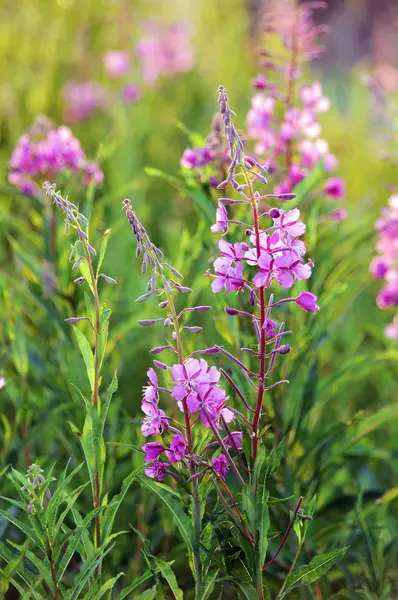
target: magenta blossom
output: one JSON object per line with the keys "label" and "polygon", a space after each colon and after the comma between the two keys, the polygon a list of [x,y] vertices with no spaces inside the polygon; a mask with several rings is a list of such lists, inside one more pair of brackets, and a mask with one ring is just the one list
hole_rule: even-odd
{"label": "magenta blossom", "polygon": [[211,231],[214,233],[221,232],[228,233],[228,217],[227,212],[225,206],[219,203],[218,207],[216,211],[216,224],[211,226]]}
{"label": "magenta blossom", "polygon": [[122,92],[122,99],[125,104],[129,104],[137,102],[140,98],[140,90],[138,86],[136,84],[132,83],[128,83],[123,87]]}
{"label": "magenta blossom", "polygon": [[295,300],[298,305],[299,306],[306,311],[315,312],[319,310],[319,306],[316,304],[317,296],[309,292],[301,292],[296,298]]}
{"label": "magenta blossom", "polygon": [[98,165],[94,163],[89,163],[78,139],[74,137],[70,129],[66,126],[56,127],[50,122],[42,118],[37,120],[31,131],[21,136],[12,154],[10,161],[11,171],[9,175],[9,182],[17,185],[22,191],[30,180],[34,186],[37,182],[41,183],[45,179],[53,179],[58,173],[69,172],[80,177],[83,185],[88,185],[93,181],[101,185],[104,176]]}
{"label": "magenta blossom", "polygon": [[[235,445],[238,450],[242,449],[242,445],[243,433],[238,431],[230,432],[233,439]],[[223,441],[224,444],[227,449],[231,449],[234,447],[231,440],[229,436],[226,436]]]}
{"label": "magenta blossom", "polygon": [[97,111],[103,109],[107,105],[105,92],[101,86],[97,83],[89,81],[85,82],[78,82],[70,81],[65,87],[63,91],[63,96],[65,103],[65,109],[64,118],[67,123],[75,123],[87,118]]}
{"label": "magenta blossom", "polygon": [[213,468],[222,479],[225,479],[228,469],[226,456],[223,454],[221,454],[217,457],[213,457],[212,462]]}
{"label": "magenta blossom", "polygon": [[142,411],[147,415],[143,420],[141,428],[142,434],[146,437],[153,435],[159,435],[166,429],[168,429],[168,420],[163,410],[159,409],[156,404],[151,404],[143,402],[142,405]]}
{"label": "magenta blossom", "polygon": [[345,198],[346,194],[345,187],[345,183],[343,179],[336,177],[332,177],[327,180],[324,189],[327,194],[337,199],[341,199]]}
{"label": "magenta blossom", "polygon": [[168,463],[164,462],[156,462],[151,465],[145,467],[144,471],[147,477],[154,479],[158,481],[163,481],[168,467]]}
{"label": "magenta blossom", "polygon": [[157,460],[160,455],[165,449],[163,445],[159,443],[155,442],[150,442],[143,445],[142,448],[143,449],[145,454],[144,458],[145,462],[153,462]]}
{"label": "magenta blossom", "polygon": [[186,441],[181,434],[175,434],[171,442],[170,447],[166,452],[166,455],[170,462],[175,463],[182,461],[186,455],[188,446]]}

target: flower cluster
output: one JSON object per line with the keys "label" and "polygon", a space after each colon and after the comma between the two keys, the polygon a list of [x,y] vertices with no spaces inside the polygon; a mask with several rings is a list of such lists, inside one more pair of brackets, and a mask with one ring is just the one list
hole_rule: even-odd
{"label": "flower cluster", "polygon": [[168,26],[161,26],[157,21],[147,21],[144,25],[145,33],[137,45],[136,49],[140,62],[142,79],[148,85],[154,85],[160,77],[183,73],[190,70],[193,67],[195,59],[195,53],[191,43],[191,37],[189,28],[186,24],[180,23],[174,23]]}
{"label": "flower cluster", "polygon": [[[378,239],[376,247],[378,254],[373,260],[370,267],[371,272],[374,277],[385,281],[385,285],[378,295],[377,302],[379,308],[384,309],[398,306],[398,195],[394,194],[389,198],[388,207],[382,208],[381,218],[376,221],[376,228],[378,232]],[[398,313],[394,318],[392,323],[387,326],[385,330],[386,336],[392,339],[398,339]]]}
{"label": "flower cluster", "polygon": [[[186,466],[191,478],[199,468],[201,474],[209,470],[218,477],[225,478],[229,463],[235,469],[235,465],[227,450],[232,448],[237,452],[241,447],[242,432],[232,432],[228,425],[235,420],[235,412],[227,406],[228,396],[220,384],[221,372],[201,357],[196,359],[195,354],[213,355],[223,351],[220,346],[196,351],[184,358],[182,334],[194,334],[201,331],[201,327],[194,325],[183,325],[183,318],[210,310],[210,306],[197,306],[186,308],[177,314],[172,293],[188,294],[192,291],[167,275],[167,271],[178,279],[182,278],[181,274],[168,264],[161,261],[163,254],[152,242],[133,210],[129,200],[124,200],[123,207],[137,242],[137,255],[143,257],[143,269],[152,268],[147,292],[136,301],[143,302],[155,294],[163,298],[158,307],[167,312],[162,318],[140,320],[139,324],[145,327],[160,324],[172,329],[170,344],[151,349],[151,353],[157,355],[168,350],[179,360],[170,366],[154,359],[154,366],[165,373],[169,373],[167,387],[160,386],[157,373],[153,367],[148,370],[148,382],[144,387],[141,407],[144,414],[141,430],[144,437],[161,436],[163,440],[145,443],[143,449],[147,466],[144,470],[148,477],[163,480],[167,472],[176,475],[175,468]],[[194,442],[193,429],[197,430],[201,424],[213,433],[215,441],[208,444],[198,452]],[[160,407],[160,392],[169,395],[183,416],[183,425],[179,424],[179,420],[170,416]],[[220,436],[219,429],[223,429],[227,432],[224,441]],[[207,452],[213,449],[213,455],[210,460]],[[167,460],[158,460],[163,454]]]}
{"label": "flower cluster", "polygon": [[[296,186],[305,180],[317,165],[322,165],[323,173],[330,174],[337,168],[337,158],[330,152],[328,143],[323,139],[319,116],[330,109],[330,100],[324,95],[321,84],[316,81],[310,84],[299,84],[301,64],[320,55],[325,48],[317,46],[317,38],[325,31],[325,27],[315,27],[312,18],[313,9],[319,7],[323,3],[313,2],[294,8],[287,6],[269,15],[264,28],[267,34],[278,35],[285,50],[281,60],[265,51],[261,53],[263,66],[267,74],[260,73],[252,84],[255,91],[247,117],[247,127],[243,141],[251,156],[261,163],[267,160],[268,170],[275,180],[274,194],[285,194],[294,192]],[[222,156],[229,161],[228,145],[222,144],[217,154],[211,151],[207,140],[203,147],[186,149],[180,162],[182,167],[188,168],[203,181],[215,187],[223,180],[223,173],[216,161],[216,157]],[[336,201],[343,200],[346,194],[344,179],[330,175],[321,183],[316,180],[317,191]],[[336,208],[327,214],[332,221],[346,218],[345,208]],[[279,73],[281,81],[275,82],[269,73]]]}
{"label": "flower cluster", "polygon": [[[205,359],[189,358],[182,363],[178,363],[168,368],[172,376],[170,389],[162,388],[162,391],[170,395],[176,401],[181,413],[185,411],[191,416],[198,416],[205,427],[221,429],[221,423],[231,423],[234,419],[234,414],[226,405],[228,398],[225,392],[219,385],[221,374],[214,366],[210,367]],[[146,416],[143,420],[141,430],[145,437],[152,435],[158,436],[167,431],[173,435],[168,446],[158,442],[149,442],[144,444],[145,462],[154,463],[144,469],[147,476],[162,480],[166,473],[170,463],[157,461],[163,453],[172,464],[194,462],[199,466],[206,466],[206,460],[201,456],[191,456],[188,442],[183,432],[169,423],[174,420],[166,416],[164,411],[159,408],[159,393],[158,378],[155,370],[151,367],[148,371],[148,385],[143,388],[142,410]],[[224,477],[228,469],[225,456],[221,454],[214,458],[212,467],[220,476]],[[232,432],[238,444],[242,432]]]}
{"label": "flower cluster", "polygon": [[11,170],[8,177],[10,183],[17,186],[20,191],[27,194],[33,195],[39,193],[39,187],[46,178],[53,179],[61,173],[70,172],[80,177],[83,185],[88,186],[92,181],[101,186],[103,179],[103,174],[98,164],[89,162],[78,139],[74,137],[70,129],[64,126],[56,127],[46,119],[39,117],[33,127],[19,139],[10,159]]}
{"label": "flower cluster", "polygon": [[190,70],[193,66],[195,61],[195,53],[191,43],[191,36],[189,27],[182,23],[176,23],[166,26],[157,21],[148,21],[143,24],[144,34],[137,44],[136,52],[139,62],[140,75],[134,75],[134,67],[131,54],[124,50],[109,50],[103,57],[103,63],[106,74],[113,81],[113,85],[106,88],[95,81],[76,82],[72,81],[67,84],[63,92],[65,107],[64,117],[66,122],[73,123],[88,118],[94,113],[105,108],[111,104],[121,101],[125,104],[131,104],[137,102],[141,97],[140,84],[135,81],[141,79],[146,86],[153,86],[161,76],[170,76],[174,74],[180,74]]}

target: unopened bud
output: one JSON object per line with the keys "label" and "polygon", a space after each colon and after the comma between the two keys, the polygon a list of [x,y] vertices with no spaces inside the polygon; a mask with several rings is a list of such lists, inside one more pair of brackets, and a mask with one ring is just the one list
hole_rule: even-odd
{"label": "unopened bud", "polygon": [[291,348],[288,344],[283,344],[285,345],[281,345],[278,349],[278,352],[283,355],[286,354],[288,354],[290,352]]}

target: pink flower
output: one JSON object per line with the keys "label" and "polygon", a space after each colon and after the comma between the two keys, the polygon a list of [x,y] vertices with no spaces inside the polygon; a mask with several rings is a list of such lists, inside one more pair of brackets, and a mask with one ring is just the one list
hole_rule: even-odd
{"label": "pink flower", "polygon": [[[242,449],[242,445],[243,433],[238,431],[233,431],[235,432],[231,432],[232,437],[234,441],[235,445],[238,450]],[[231,440],[229,436],[227,435],[223,440],[223,442],[227,449],[232,449],[233,445]]]}
{"label": "pink flower", "polygon": [[181,434],[175,434],[171,442],[170,447],[166,452],[166,456],[172,463],[176,463],[181,461],[185,458],[187,451],[188,446],[186,441]]}
{"label": "pink flower", "polygon": [[343,179],[335,177],[332,177],[327,180],[325,185],[324,190],[327,194],[335,198],[341,199],[345,198],[346,194],[345,187],[345,183]]}
{"label": "pink flower", "polygon": [[63,91],[63,97],[66,105],[64,117],[66,122],[71,123],[75,123],[87,118],[97,111],[103,109],[106,105],[106,97],[103,88],[98,84],[94,82],[78,82],[70,81],[65,87]]}
{"label": "pink flower", "polygon": [[6,380],[5,380],[4,376],[0,376],[0,390],[4,388],[6,384]]}
{"label": "pink flower", "polygon": [[235,267],[228,266],[228,259],[220,258],[214,262],[214,266],[216,277],[213,281],[211,286],[214,293],[221,292],[224,288],[228,294],[228,292],[241,290],[244,285],[243,270],[241,262]]}
{"label": "pink flower", "polygon": [[370,270],[372,274],[375,278],[383,279],[386,275],[388,273],[389,269],[388,265],[382,257],[378,256],[373,259],[370,266]]}
{"label": "pink flower", "polygon": [[216,224],[212,225],[210,229],[214,233],[222,231],[226,233],[228,232],[228,216],[226,208],[223,204],[219,203],[216,212]]}
{"label": "pink flower", "polygon": [[144,458],[145,462],[153,462],[157,460],[160,455],[165,449],[163,445],[159,443],[155,442],[150,442],[143,445],[142,448],[143,449],[145,454]]}
{"label": "pink flower", "polygon": [[106,70],[108,75],[113,78],[117,78],[127,74],[130,69],[130,57],[128,52],[122,51],[109,51],[104,55],[103,60]]}
{"label": "pink flower", "polygon": [[135,84],[133,83],[129,83],[124,86],[122,90],[122,100],[127,104],[134,103],[140,99],[140,91],[139,87]]}
{"label": "pink flower", "polygon": [[275,226],[280,228],[282,232],[292,237],[297,237],[303,235],[306,229],[306,225],[298,221],[300,214],[300,210],[296,208],[287,212],[281,211],[281,216],[273,219]]}
{"label": "pink flower", "polygon": [[392,323],[386,326],[385,331],[386,338],[387,337],[391,339],[396,340],[398,339],[398,315],[395,315],[394,319],[393,319]]}
{"label": "pink flower", "polygon": [[163,410],[159,409],[156,404],[142,403],[142,411],[147,415],[143,420],[141,428],[142,434],[146,437],[153,435],[159,435],[164,431],[162,430],[168,429],[168,420]]}
{"label": "pink flower", "polygon": [[154,479],[158,481],[163,481],[168,467],[168,463],[164,462],[156,462],[151,465],[146,467],[144,471],[147,477]]}
{"label": "pink flower", "polygon": [[327,112],[330,107],[330,100],[325,96],[323,96],[322,87],[319,82],[313,82],[312,85],[306,85],[301,87],[300,94],[303,103],[305,108],[313,110],[315,112]]}
{"label": "pink flower", "polygon": [[147,372],[148,380],[149,378],[148,385],[143,387],[143,402],[152,404],[155,403],[157,404],[159,400],[158,395],[158,380],[157,375],[154,369],[150,368]]}
{"label": "pink flower", "polygon": [[214,469],[222,479],[225,479],[228,469],[226,456],[224,454],[220,454],[219,456],[213,458],[212,461],[212,465]]}
{"label": "pink flower", "polygon": [[191,44],[189,28],[182,24],[175,23],[167,27],[158,22],[152,21],[146,23],[146,34],[139,42],[136,49],[140,60],[143,80],[149,85],[155,84],[159,77],[165,75],[171,75],[175,73],[183,73],[189,70],[193,67],[195,59],[195,53]]}
{"label": "pink flower", "polygon": [[250,138],[257,139],[267,137],[270,133],[270,123],[273,115],[275,104],[275,100],[270,96],[266,96],[262,94],[257,94],[252,99],[252,105],[251,109],[248,113],[247,118],[248,134]]}
{"label": "pink flower", "polygon": [[340,222],[346,219],[348,215],[348,213],[345,209],[341,208],[335,210],[328,213],[327,213],[326,217],[330,219],[331,220]]}
{"label": "pink flower", "polygon": [[310,312],[315,312],[319,310],[319,306],[316,304],[317,296],[309,292],[302,292],[297,296],[295,300],[298,305],[303,309]]}

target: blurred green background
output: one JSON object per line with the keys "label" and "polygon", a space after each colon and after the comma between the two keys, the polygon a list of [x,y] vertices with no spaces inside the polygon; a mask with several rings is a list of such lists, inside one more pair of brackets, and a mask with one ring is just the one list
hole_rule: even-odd
{"label": "blurred green background", "polygon": [[[117,287],[104,293],[112,313],[108,375],[117,368],[120,380],[119,391],[110,413],[107,440],[140,445],[140,392],[150,360],[148,350],[161,342],[158,331],[140,331],[136,321],[153,313],[154,307],[135,304],[135,298],[144,293],[146,282],[136,262],[134,241],[121,209],[121,200],[129,198],[155,243],[162,248],[170,263],[183,272],[197,302],[214,304],[214,314],[202,319],[205,330],[197,346],[212,345],[216,331],[226,346],[234,347],[239,339],[234,323],[221,313],[221,298],[213,299],[204,275],[214,250],[197,193],[190,192],[181,179],[179,160],[189,141],[180,124],[206,137],[217,106],[217,86],[226,85],[239,127],[243,128],[252,97],[251,82],[259,69],[255,50],[262,44],[257,25],[259,2],[240,0],[3,0],[0,7],[0,268],[0,373],[8,382],[0,394],[0,472],[10,464],[23,470],[27,443],[34,460],[44,468],[56,461],[60,469],[70,455],[79,462],[79,446],[65,421],[82,422],[85,412],[71,384],[86,386],[83,368],[69,328],[63,322],[82,301],[71,281],[68,240],[60,219],[57,252],[57,292],[49,297],[43,294],[43,226],[40,206],[7,183],[9,157],[18,139],[40,113],[62,125],[64,108],[63,90],[68,80],[93,80],[105,86],[112,99],[108,107],[71,127],[89,157],[97,157],[105,174],[104,185],[92,195],[70,182],[58,182],[65,193],[91,215],[93,232],[113,228],[104,272],[119,281]],[[350,544],[348,557],[324,592],[325,600],[343,589],[342,598],[396,598],[398,593],[395,569],[398,496],[397,442],[398,350],[382,333],[393,315],[376,309],[375,298],[380,285],[368,275],[375,242],[373,224],[388,196],[385,183],[398,184],[396,170],[380,158],[385,146],[367,87],[362,82],[362,72],[387,66],[393,70],[397,55],[394,40],[380,49],[380,14],[389,7],[371,2],[331,3],[325,18],[335,28],[328,39],[330,54],[306,75],[321,79],[333,108],[322,118],[323,136],[339,159],[339,175],[346,180],[348,219],[338,224],[313,227],[310,254],[316,264],[311,290],[319,294],[321,310],[316,318],[287,312],[289,328],[293,329],[292,350],[281,371],[291,382],[289,390],[266,400],[269,417],[287,430],[289,446],[284,482],[286,495],[319,493],[319,517],[314,525],[313,544],[319,551]],[[146,19],[190,21],[196,57],[194,69],[184,74],[161,78],[155,87],[141,86],[141,100],[128,106],[120,102],[118,84],[107,78],[101,58],[109,50],[128,50],[133,57],[133,80],[140,84],[139,65],[134,49]],[[119,518],[122,529],[130,521],[153,539],[155,550],[167,556],[172,546],[174,528],[153,499],[133,488]],[[114,493],[139,459],[128,448],[108,446],[107,492]],[[131,541],[117,546],[111,565],[122,565],[127,578],[140,570],[140,551],[131,552]],[[144,170],[151,166],[181,181],[172,185]],[[183,586],[190,586],[183,558],[178,559],[178,576]],[[22,422],[29,423],[27,439],[20,433]],[[10,493],[2,477],[2,494]],[[21,356],[26,356],[26,367],[21,366]],[[357,35],[358,22],[364,29]]]}

